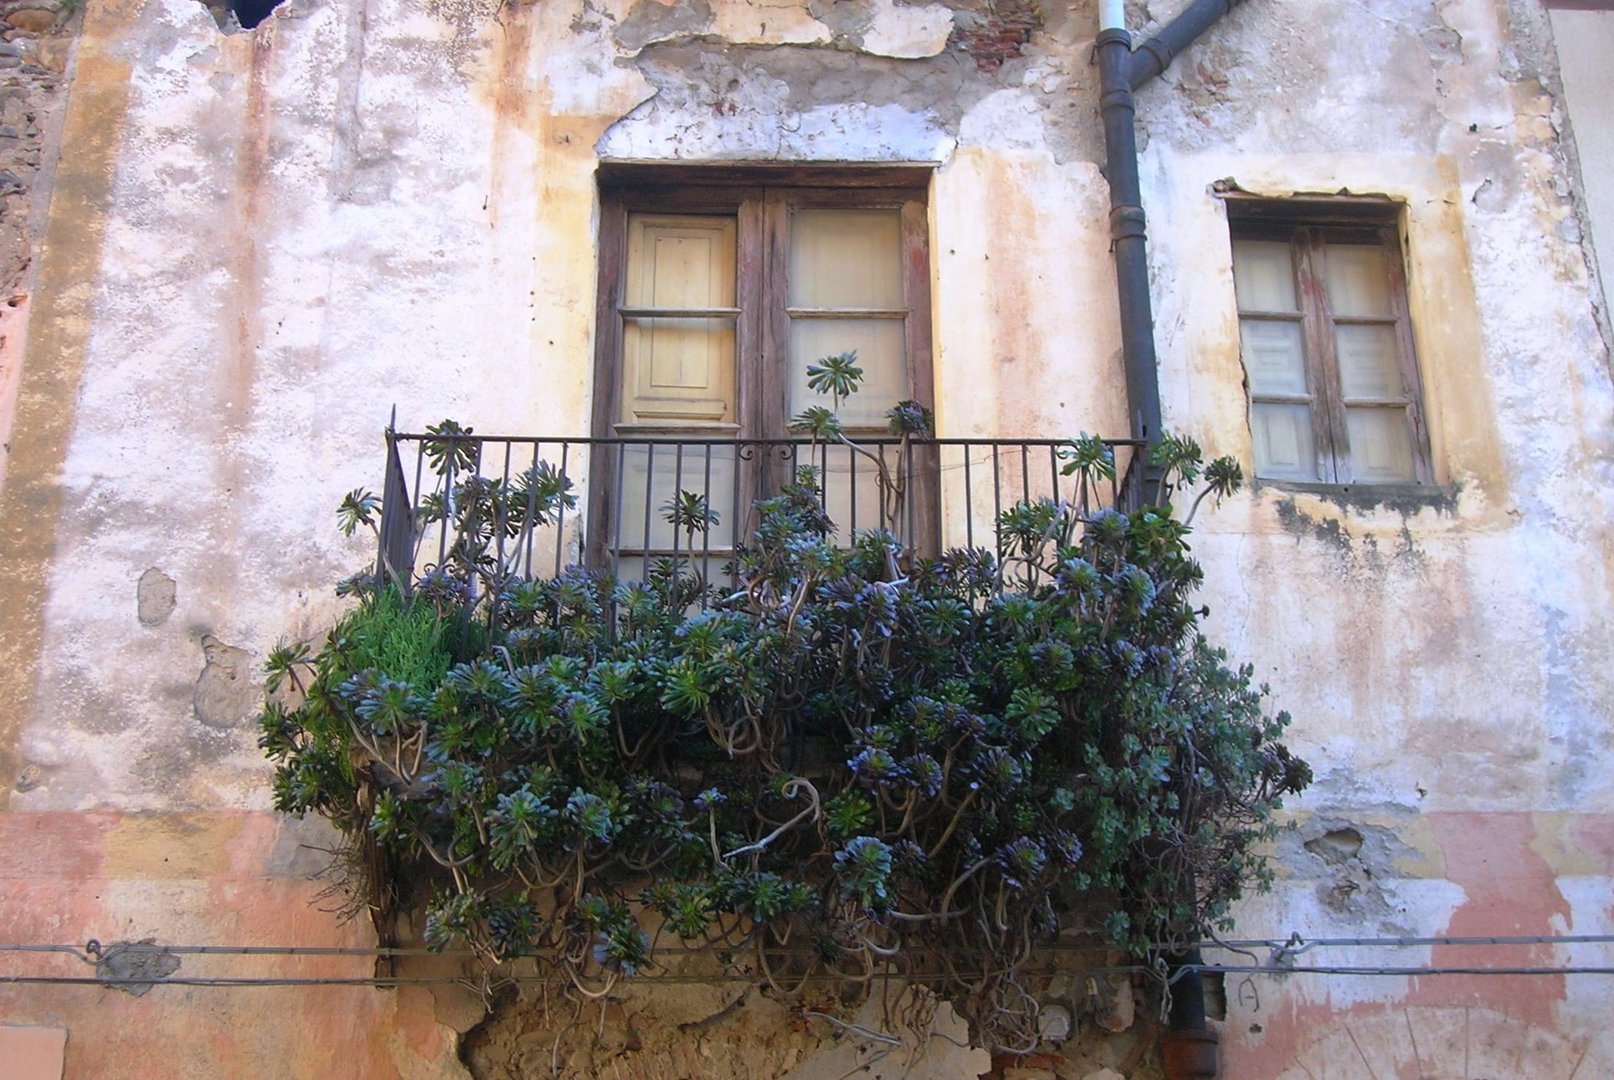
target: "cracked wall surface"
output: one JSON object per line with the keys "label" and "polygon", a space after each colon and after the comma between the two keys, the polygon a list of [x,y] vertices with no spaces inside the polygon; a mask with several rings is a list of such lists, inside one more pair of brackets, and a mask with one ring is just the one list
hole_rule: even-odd
{"label": "cracked wall surface", "polygon": [[[1090,3],[867,0],[286,0],[256,31],[225,34],[196,0],[89,0],[80,16],[0,34],[0,228],[9,306],[0,310],[0,400],[17,408],[0,501],[0,764],[6,790],[0,908],[18,940],[361,944],[371,939],[314,906],[325,831],[274,817],[250,719],[261,659],[278,640],[318,640],[342,608],[330,589],[371,554],[332,527],[341,495],[379,481],[380,434],[395,404],[405,430],[452,416],[482,432],[586,434],[591,413],[600,162],[915,164],[928,166],[936,412],[944,436],[1062,436],[1126,431]],[[1300,490],[1261,483],[1195,523],[1213,635],[1270,684],[1318,778],[1277,849],[1278,888],[1244,906],[1239,932],[1284,938],[1600,933],[1614,931],[1610,591],[1614,584],[1609,355],[1551,22],[1532,0],[1249,0],[1138,93],[1138,128],[1166,424],[1252,465],[1223,194],[1382,194],[1402,204],[1407,280],[1437,483],[1424,491]],[[1606,988],[1564,977],[1323,977],[1227,977],[1226,1075],[1267,1080],[1346,1060],[1352,1076],[1434,1073],[1460,1057],[1507,1076],[1614,1075]],[[94,989],[0,990],[0,1023],[67,1030],[68,1076],[117,1076],[158,1047],[179,1076],[239,1075],[287,1059],[287,1075],[465,1076],[456,1047],[482,1011],[444,990],[153,990],[92,1007]],[[1063,990],[1028,1075],[1137,1080],[1157,1068],[1130,994]],[[1511,953],[1429,944],[1329,954],[1366,965],[1611,963],[1606,947],[1520,945]],[[516,1069],[552,1032],[518,1009],[473,1036],[481,1075]],[[676,1037],[680,1003],[633,1002],[578,1059],[623,1060],[632,1015],[676,1055],[700,1053]],[[823,1033],[773,1044],[776,1069],[829,1069],[847,1053]],[[262,960],[250,973],[367,975],[366,959]],[[266,992],[305,1034],[293,1052],[257,1022]],[[774,1006],[757,1000],[708,1045],[728,1055]],[[1129,3],[1134,30],[1150,34],[1184,8],[1182,0]],[[181,973],[229,972],[223,959],[186,956]]]}

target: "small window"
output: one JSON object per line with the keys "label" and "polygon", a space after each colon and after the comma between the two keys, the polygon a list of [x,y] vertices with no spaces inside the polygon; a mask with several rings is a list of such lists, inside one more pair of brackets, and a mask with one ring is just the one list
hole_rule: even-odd
{"label": "small window", "polygon": [[1257,478],[1329,484],[1419,484],[1433,481],[1393,203],[1374,200],[1276,201],[1229,199],[1233,265]]}

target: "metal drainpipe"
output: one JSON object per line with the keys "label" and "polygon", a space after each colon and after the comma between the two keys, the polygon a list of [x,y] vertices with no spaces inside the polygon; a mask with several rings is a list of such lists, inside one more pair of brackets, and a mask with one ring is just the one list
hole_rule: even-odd
{"label": "metal drainpipe", "polygon": [[[1146,217],[1142,206],[1136,144],[1134,91],[1162,72],[1178,53],[1242,0],[1196,0],[1134,54],[1125,24],[1124,0],[1099,0],[1100,31],[1095,44],[1100,77],[1101,107],[1106,146],[1106,172],[1111,194],[1110,227],[1116,271],[1131,436],[1151,444],[1159,441],[1162,422],[1147,261]],[[1164,1046],[1165,1080],[1214,1080],[1219,1074],[1218,1035],[1207,1026],[1198,948],[1166,957],[1174,976],[1169,1024]]]}
{"label": "metal drainpipe", "polygon": [[1142,43],[1131,57],[1129,72],[1129,84],[1135,91],[1167,68],[1174,57],[1224,15],[1240,4],[1243,0],[1196,0],[1156,36]]}
{"label": "metal drainpipe", "polygon": [[[1110,190],[1110,230],[1117,281],[1123,356],[1132,439],[1158,441],[1162,422],[1147,265],[1145,214],[1141,204],[1135,129],[1135,106],[1130,77],[1131,39],[1123,25],[1103,25],[1097,38],[1096,49],[1100,76],[1101,110],[1106,142],[1106,173]],[[1102,19],[1117,18],[1121,3],[1103,0]]]}
{"label": "metal drainpipe", "polygon": [[1111,193],[1110,227],[1116,271],[1131,437],[1152,443],[1159,440],[1162,425],[1157,364],[1147,266],[1146,216],[1142,206],[1136,147],[1134,91],[1161,73],[1179,53],[1242,0],[1196,0],[1134,54],[1125,24],[1124,0],[1099,0],[1100,31],[1095,44],[1100,75],[1101,109],[1106,141],[1106,171]]}

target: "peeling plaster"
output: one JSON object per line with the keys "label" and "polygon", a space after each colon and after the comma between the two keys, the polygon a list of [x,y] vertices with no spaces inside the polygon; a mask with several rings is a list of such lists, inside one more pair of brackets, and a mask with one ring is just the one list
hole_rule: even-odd
{"label": "peeling plaster", "polygon": [[155,939],[145,939],[138,942],[115,942],[105,947],[96,961],[95,970],[97,978],[110,982],[113,988],[137,998],[149,993],[157,983],[178,971],[182,965],[179,957],[165,950],[148,948],[155,945]]}
{"label": "peeling plaster", "polygon": [[216,729],[229,729],[243,725],[256,714],[261,697],[261,690],[252,677],[254,667],[252,655],[246,651],[227,644],[207,634],[201,641],[205,664],[196,684],[193,707],[196,719],[205,726]]}
{"label": "peeling plaster", "polygon": [[149,626],[160,625],[170,616],[176,604],[177,586],[175,581],[156,567],[150,567],[142,574],[137,585],[137,618],[141,624]]}
{"label": "peeling plaster", "polygon": [[864,30],[859,43],[861,50],[876,56],[904,59],[914,59],[939,55],[946,47],[954,25],[952,12],[940,4],[929,4],[920,6],[898,5],[892,0],[875,0],[869,24]]}
{"label": "peeling plaster", "polygon": [[733,47],[718,54],[691,44],[648,48],[638,63],[657,94],[609,129],[596,147],[601,157],[631,160],[945,161],[954,144],[946,114],[905,104],[921,96],[941,104],[948,99],[937,91],[958,84],[945,70],[908,69],[898,61],[863,59],[828,50],[750,50]]}

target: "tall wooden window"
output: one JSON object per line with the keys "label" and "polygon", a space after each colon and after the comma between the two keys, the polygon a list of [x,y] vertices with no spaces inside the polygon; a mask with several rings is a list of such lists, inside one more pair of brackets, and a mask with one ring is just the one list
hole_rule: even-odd
{"label": "tall wooden window", "polygon": [[1370,200],[1264,201],[1229,200],[1235,282],[1257,476],[1270,479],[1335,484],[1417,484],[1433,480],[1393,204]]}
{"label": "tall wooden window", "polygon": [[[785,478],[784,453],[761,442],[788,437],[790,417],[831,400],[807,388],[807,366],[824,357],[855,349],[864,375],[861,390],[840,408],[841,423],[851,437],[885,434],[887,409],[905,399],[931,403],[927,195],[928,172],[909,168],[835,171],[787,168],[624,168],[602,171],[601,267],[595,417],[595,433],[630,440],[682,440],[686,449],[618,444],[616,459],[597,472],[613,491],[593,513],[595,541],[609,536],[621,550],[624,574],[636,573],[647,559],[672,552],[680,541],[660,511],[664,496],[682,490],[704,492],[721,517],[702,545],[725,551],[750,528],[749,507]],[[846,531],[877,524],[879,493],[871,467],[848,453],[821,458],[828,513]]]}

